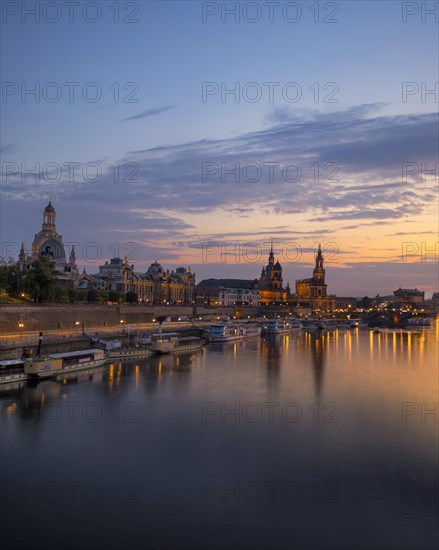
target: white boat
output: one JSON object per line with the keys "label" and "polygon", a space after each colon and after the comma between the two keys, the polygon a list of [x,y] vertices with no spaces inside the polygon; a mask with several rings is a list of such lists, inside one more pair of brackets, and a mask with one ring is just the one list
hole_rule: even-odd
{"label": "white boat", "polygon": [[136,346],[138,347],[130,347],[115,349],[110,351],[107,355],[107,361],[111,361],[115,359],[138,359],[146,357],[154,354],[154,352],[149,345],[149,347]]}
{"label": "white boat", "polygon": [[336,319],[321,319],[319,322],[319,328],[323,329],[324,330],[336,330],[339,326],[339,321]]}
{"label": "white boat", "polygon": [[25,371],[25,366],[26,360],[20,359],[11,359],[7,360],[0,360],[0,384],[7,383],[11,383],[28,379],[28,375]]}
{"label": "white boat", "polygon": [[263,334],[288,334],[293,331],[297,331],[302,329],[302,325],[300,322],[287,320],[268,320],[264,323],[263,330]]}
{"label": "white boat", "polygon": [[179,333],[159,333],[151,335],[151,348],[152,352],[163,353],[171,353],[189,351],[195,350],[200,348],[204,345],[204,341],[200,338],[195,336],[181,337]]}
{"label": "white boat", "polygon": [[254,323],[228,322],[213,324],[206,330],[206,337],[209,342],[224,342],[240,340],[259,336],[261,332],[261,328],[258,324]]}
{"label": "white boat", "polygon": [[303,330],[307,332],[315,332],[319,330],[319,322],[315,320],[305,320],[302,322],[303,328]]}
{"label": "white boat", "polygon": [[431,326],[432,322],[432,319],[428,317],[413,317],[409,319],[408,320],[408,324],[412,326]]}
{"label": "white boat", "polygon": [[151,350],[154,352],[167,353],[173,349],[177,344],[179,337],[179,333],[159,333],[151,335]]}
{"label": "white boat", "polygon": [[100,349],[89,349],[77,351],[51,354],[43,358],[38,357],[31,359],[25,361],[25,373],[32,377],[42,378],[54,376],[60,374],[86,369],[103,365],[106,359],[104,350]]}

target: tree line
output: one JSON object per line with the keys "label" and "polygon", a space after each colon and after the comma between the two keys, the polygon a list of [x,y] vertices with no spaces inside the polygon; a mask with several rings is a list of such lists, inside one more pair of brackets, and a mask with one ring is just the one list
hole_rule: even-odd
{"label": "tree line", "polygon": [[68,303],[87,302],[94,303],[117,302],[115,303],[125,302],[136,303],[139,299],[135,292],[120,293],[114,290],[81,289],[67,288],[61,286],[57,277],[57,273],[52,260],[46,256],[41,256],[33,261],[25,271],[20,270],[19,265],[11,259],[6,261],[2,259],[0,263],[0,292],[3,298],[7,297],[15,299],[27,299],[39,303],[55,302]]}

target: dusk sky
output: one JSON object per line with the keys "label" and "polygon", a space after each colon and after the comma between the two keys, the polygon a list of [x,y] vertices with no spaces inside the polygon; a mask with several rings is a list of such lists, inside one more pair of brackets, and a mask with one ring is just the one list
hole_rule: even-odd
{"label": "dusk sky", "polygon": [[[399,287],[419,287],[429,296],[438,289],[438,260],[439,36],[439,13],[424,13],[424,8],[434,10],[435,2],[361,1],[315,2],[82,2],[69,14],[68,2],[39,2],[38,16],[22,13],[25,4],[30,10],[36,2],[2,2],[1,240],[3,257],[24,241],[28,249],[42,222],[42,212],[50,197],[57,211],[57,229],[67,247],[76,242],[78,264],[92,274],[108,258],[127,255],[140,273],[156,259],[166,268],[191,265],[198,282],[207,277],[258,278],[267,258],[269,243],[273,237],[275,254],[283,266],[284,283],[312,274],[313,254],[320,241],[325,255],[328,292],[343,296],[389,294]],[[40,180],[33,172],[39,162]]]}

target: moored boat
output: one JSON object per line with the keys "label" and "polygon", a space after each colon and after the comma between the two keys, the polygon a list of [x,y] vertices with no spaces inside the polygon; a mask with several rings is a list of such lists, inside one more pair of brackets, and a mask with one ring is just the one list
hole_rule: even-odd
{"label": "moored boat", "polygon": [[204,344],[204,340],[196,336],[181,337],[178,333],[159,333],[151,335],[151,344],[150,348],[152,352],[162,353],[171,353],[189,351],[195,350],[201,348]]}
{"label": "moored boat", "polygon": [[23,381],[27,379],[28,375],[25,371],[25,366],[26,360],[22,359],[11,359],[7,360],[0,360],[0,384],[7,383],[11,383],[19,381]]}
{"label": "moored boat", "polygon": [[409,319],[408,320],[408,325],[413,326],[425,326],[429,327],[432,323],[432,319],[428,317],[413,317]]}
{"label": "moored boat", "polygon": [[140,346],[136,347],[130,347],[115,349],[108,352],[107,357],[107,361],[111,361],[115,359],[138,359],[146,357],[154,354],[154,351],[149,347],[143,347]]}
{"label": "moored boat", "polygon": [[240,340],[259,336],[261,332],[261,328],[258,324],[249,322],[222,322],[224,323],[212,324],[206,331],[206,339],[210,342],[224,342]]}
{"label": "moored boat", "polygon": [[264,334],[288,334],[294,331],[301,330],[302,326],[303,325],[299,322],[287,320],[267,320],[264,324],[262,329]]}
{"label": "moored boat", "polygon": [[59,374],[81,370],[94,367],[101,366],[105,361],[105,352],[101,349],[88,349],[84,350],[51,354],[45,357],[37,357],[25,361],[25,373],[31,377],[42,378],[50,377]]}
{"label": "moored boat", "polygon": [[319,325],[318,321],[314,320],[304,320],[302,323],[303,327],[303,330],[307,332],[315,332],[319,330]]}

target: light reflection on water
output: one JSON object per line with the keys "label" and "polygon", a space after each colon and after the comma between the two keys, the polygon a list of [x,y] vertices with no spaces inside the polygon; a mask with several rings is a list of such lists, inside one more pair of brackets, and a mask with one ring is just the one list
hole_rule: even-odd
{"label": "light reflection on water", "polygon": [[0,518],[3,537],[9,548],[69,547],[102,548],[217,548],[382,549],[437,548],[438,384],[438,326],[428,332],[383,331],[378,334],[357,329],[214,345],[194,354],[155,356],[139,362],[116,363],[56,380],[0,388],[2,440],[2,512]]}

